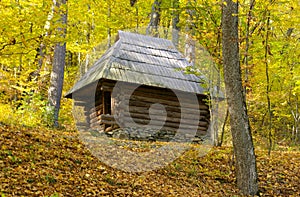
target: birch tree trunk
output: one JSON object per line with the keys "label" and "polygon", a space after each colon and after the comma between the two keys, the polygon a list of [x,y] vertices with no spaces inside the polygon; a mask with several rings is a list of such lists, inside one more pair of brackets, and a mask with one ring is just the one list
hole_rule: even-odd
{"label": "birch tree trunk", "polygon": [[243,194],[248,195],[253,195],[257,194],[258,190],[256,162],[249,120],[248,118],[246,104],[242,86],[241,69],[239,63],[239,53],[238,30],[238,3],[235,3],[231,0],[224,0],[223,3],[222,26],[222,45],[223,53],[224,73],[226,94],[228,101],[230,117],[230,122],[233,144],[236,161],[235,163],[236,171],[237,185]]}
{"label": "birch tree trunk", "polygon": [[[54,50],[53,65],[51,74],[50,79],[50,86],[48,90],[48,100],[50,108],[53,114],[52,115],[53,127],[58,127],[59,126],[58,119],[60,106],[60,102],[62,94],[63,83],[64,77],[65,57],[66,53],[66,43],[64,42],[59,42],[55,45]],[[65,8],[66,6],[66,0],[53,0],[53,3],[58,13],[59,15],[60,13],[60,19],[56,22],[59,24],[59,28],[57,30],[57,37],[64,38],[66,37],[66,26],[65,28],[67,21],[67,12]]]}
{"label": "birch tree trunk", "polygon": [[41,35],[40,41],[40,45],[38,49],[37,47],[37,53],[36,58],[38,67],[37,68],[34,72],[30,73],[30,78],[33,77],[39,77],[40,75],[41,70],[43,65],[46,54],[46,47],[47,47],[44,41],[45,38],[50,36],[49,30],[51,25],[51,22],[53,18],[54,13],[54,9],[55,5],[53,4],[49,13],[48,12],[47,20],[44,27],[44,33],[45,34]]}

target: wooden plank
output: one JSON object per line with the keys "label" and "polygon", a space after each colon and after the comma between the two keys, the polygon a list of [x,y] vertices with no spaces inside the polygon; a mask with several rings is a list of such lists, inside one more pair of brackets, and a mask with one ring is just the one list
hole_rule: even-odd
{"label": "wooden plank", "polygon": [[[178,117],[173,117],[167,116],[167,119],[165,116],[161,115],[155,115],[151,117],[153,121],[154,120],[164,120],[162,119],[166,118],[166,122],[177,123],[181,123],[194,125],[197,120],[199,122],[199,126],[205,126],[205,127],[209,125],[210,124],[206,121],[197,119],[189,119]],[[131,114],[127,114],[128,116],[126,117],[136,118],[141,119],[150,120],[150,118],[149,114],[145,114],[129,113]]]}
{"label": "wooden plank", "polygon": [[[131,89],[136,88],[137,91],[144,92],[150,92],[154,94],[162,94],[167,95],[174,94],[172,90],[167,88],[153,87],[151,86],[141,85],[137,88],[135,87],[138,85],[124,82],[122,87],[124,90],[129,89]],[[115,88],[114,87],[116,83],[115,81],[103,81],[102,86],[102,87],[113,88]],[[182,91],[178,91],[179,94],[181,94],[185,95],[190,94]],[[202,94],[197,94],[197,96],[201,98],[203,97],[207,97],[206,95]]]}
{"label": "wooden plank", "polygon": [[95,117],[90,119],[90,124],[92,124],[99,121],[98,116]]}
{"label": "wooden plank", "polygon": [[89,117],[91,118],[89,119],[92,119],[102,114],[100,113],[102,112],[97,111],[99,112],[96,112],[90,113]]}
{"label": "wooden plank", "polygon": [[101,105],[96,105],[98,106],[92,107],[89,111],[90,113],[98,111],[102,111],[103,107],[102,103]]}
{"label": "wooden plank", "polygon": [[[165,93],[167,92],[161,91],[155,93],[151,91],[139,91],[139,89],[132,94],[135,96],[140,96],[148,98],[155,98],[163,100],[173,101],[175,102],[179,102],[179,98],[180,98],[181,103],[182,102],[186,102],[187,103],[191,102],[191,99],[193,95],[187,93],[185,94],[178,94],[179,97],[178,99],[177,96],[175,93],[171,92],[168,94]],[[200,104],[206,105],[204,101],[203,102],[203,98],[198,98],[197,96],[197,102]]]}
{"label": "wooden plank", "polygon": [[98,124],[99,125],[104,124],[113,125],[111,124],[116,124],[116,122],[113,115],[105,114],[100,114],[102,115],[98,115],[98,116],[93,118],[90,122],[91,126],[94,126]]}
{"label": "wooden plank", "polygon": [[113,115],[105,114],[100,114],[96,116],[91,119],[92,122],[92,119],[94,123],[95,121],[95,120],[99,121],[97,120],[110,121],[114,121],[115,120]]}
{"label": "wooden plank", "polygon": [[[171,107],[167,106],[166,109],[167,113],[174,117],[181,117],[182,115],[185,117],[189,116],[187,115],[194,116],[198,116],[209,117],[209,112],[208,110],[204,110],[186,109],[182,110],[182,111],[178,108]],[[129,109],[124,107],[122,108],[119,106],[124,112],[138,113],[143,114],[148,114],[150,110],[145,107],[135,106],[130,106]],[[159,114],[163,111],[161,110],[152,109],[153,112]]]}
{"label": "wooden plank", "polygon": [[[170,122],[166,122],[159,120],[151,120],[152,124],[156,126],[159,125],[165,126],[173,128],[178,128],[180,124],[181,128],[188,129],[198,129],[199,126],[187,124],[181,123],[182,124]],[[150,121],[148,120],[143,119],[133,118],[134,122],[139,124],[146,125],[150,123]],[[125,126],[130,120],[130,118],[128,117],[124,117],[125,123],[124,121]]]}
{"label": "wooden plank", "polygon": [[140,96],[133,95],[131,96],[125,95],[125,99],[129,100],[131,104],[132,103],[140,101],[147,103],[158,103],[170,106],[176,106],[174,107],[184,106],[185,108],[200,109],[208,110],[209,108],[208,106],[203,104],[199,105],[187,103],[181,103],[169,100],[164,100],[157,98],[152,98]]}
{"label": "wooden plank", "polygon": [[100,120],[114,121],[115,121],[114,116],[115,115],[105,114],[101,114],[99,117]]}

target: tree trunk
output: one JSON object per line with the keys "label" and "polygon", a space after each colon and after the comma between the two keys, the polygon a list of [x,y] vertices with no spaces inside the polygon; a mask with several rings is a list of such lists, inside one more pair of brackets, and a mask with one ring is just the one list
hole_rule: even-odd
{"label": "tree trunk", "polygon": [[227,107],[224,123],[223,121],[221,136],[220,140],[218,140],[218,142],[217,146],[221,147],[223,143],[225,130],[226,124],[229,117],[229,112]]}
{"label": "tree trunk", "polygon": [[247,89],[249,85],[248,83],[249,81],[249,61],[250,55],[249,57],[250,41],[251,34],[250,31],[250,27],[252,19],[252,12],[254,8],[255,2],[255,0],[250,0],[250,5],[249,10],[247,16],[246,34],[245,37],[245,52],[244,61],[243,59],[245,69],[244,70],[244,91],[246,95],[247,93]]}
{"label": "tree trunk", "polygon": [[[65,57],[66,53],[66,42],[62,43],[60,42],[55,45],[54,51],[53,64],[50,80],[50,86],[48,92],[48,100],[50,108],[50,109],[53,114],[51,114],[53,123],[53,126],[57,127],[59,126],[58,121],[59,112],[60,106],[60,102],[62,94],[63,83],[64,77]],[[62,9],[62,5],[66,5],[66,0],[58,0],[60,1],[53,0],[53,2],[58,11],[60,15],[60,18],[58,22],[60,27],[57,30],[58,37],[66,38],[66,30],[65,26],[67,22],[67,15],[66,10]]]}
{"label": "tree trunk", "polygon": [[50,36],[50,32],[49,31],[51,24],[51,22],[53,18],[55,5],[53,4],[51,7],[51,11],[48,13],[47,20],[44,27],[44,33],[40,38],[40,44],[36,51],[37,51],[36,60],[37,60],[37,64],[38,66],[36,70],[31,73],[30,74],[29,78],[30,80],[35,77],[39,77],[44,61],[46,55],[45,50],[46,52],[46,47],[47,47],[44,41],[45,38]]}
{"label": "tree trunk", "polygon": [[[111,33],[111,29],[109,26],[107,29],[107,40],[108,38],[107,42],[107,46],[108,50],[110,48],[112,44],[111,41],[111,36],[112,38]],[[110,23],[111,13],[111,3],[112,2],[108,1],[108,5],[107,16],[107,22]]]}
{"label": "tree trunk", "polygon": [[222,37],[223,61],[224,65],[224,74],[227,98],[229,107],[231,131],[232,135],[235,156],[236,160],[235,164],[236,170],[237,185],[243,194],[248,195],[253,195],[257,194],[258,190],[256,160],[251,133],[250,125],[247,113],[246,104],[242,86],[241,69],[239,63],[238,21],[238,3],[235,3],[231,0],[223,0],[222,29],[223,34]]}
{"label": "tree trunk", "polygon": [[159,35],[158,28],[160,21],[160,14],[161,8],[160,10],[161,0],[155,0],[152,6],[151,18],[147,28],[146,30],[146,34],[149,35],[153,35],[154,37],[158,37]]}
{"label": "tree trunk", "polygon": [[[193,67],[195,63],[195,59],[196,47],[195,48],[196,43],[193,37],[195,34],[195,22],[194,24],[195,16],[195,10],[191,8],[193,7],[191,0],[189,0],[187,4],[187,11],[186,11],[188,15],[186,29],[185,47],[185,51],[184,54],[186,58],[191,64]],[[194,0],[194,3],[196,3],[196,0]]]}
{"label": "tree trunk", "polygon": [[178,47],[179,41],[179,34],[180,28],[178,26],[180,18],[179,17],[179,0],[173,0],[172,3],[173,3],[172,20],[172,41],[175,46]]}
{"label": "tree trunk", "polygon": [[267,20],[266,35],[264,43],[265,43],[265,54],[264,59],[265,65],[266,83],[266,92],[267,104],[268,122],[268,136],[269,142],[268,155],[270,156],[273,145],[272,126],[272,117],[271,100],[270,96],[271,86],[270,82],[269,69],[268,56],[270,48],[269,44],[270,26],[270,11],[268,10],[266,10],[267,14]]}

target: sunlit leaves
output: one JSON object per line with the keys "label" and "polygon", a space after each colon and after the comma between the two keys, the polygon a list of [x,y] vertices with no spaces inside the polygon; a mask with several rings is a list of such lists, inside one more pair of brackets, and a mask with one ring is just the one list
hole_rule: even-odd
{"label": "sunlit leaves", "polygon": [[[254,130],[258,130],[263,131],[265,127],[261,127],[261,125],[266,126],[270,124],[265,118],[267,107],[266,92],[267,88],[265,70],[265,58],[269,67],[271,105],[273,117],[273,125],[275,132],[275,136],[290,132],[294,121],[290,113],[297,108],[299,93],[296,92],[297,86],[297,77],[299,74],[299,58],[300,54],[298,49],[299,47],[300,28],[299,13],[300,7],[298,1],[254,1],[256,2],[251,13],[250,22],[250,44],[248,57],[249,63],[248,67],[250,75],[249,80],[248,104],[250,108],[249,113],[252,118]],[[245,1],[241,6],[240,24],[242,25],[240,31],[242,52],[245,49],[245,29],[249,15],[249,2]],[[270,12],[270,28],[267,30],[267,13]],[[269,33],[267,51],[265,50],[267,32]],[[285,102],[289,103],[285,107],[280,104]]]}

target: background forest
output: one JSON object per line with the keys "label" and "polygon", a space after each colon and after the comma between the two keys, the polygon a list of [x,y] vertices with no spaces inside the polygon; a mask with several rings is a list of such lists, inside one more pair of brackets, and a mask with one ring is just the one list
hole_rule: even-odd
{"label": "background forest", "polygon": [[[127,0],[70,0],[63,4],[59,8],[53,5],[53,1],[45,0],[17,0],[13,1],[3,0],[0,3],[0,99],[0,124],[24,125],[31,127],[43,127],[52,126],[52,112],[49,108],[48,92],[50,85],[50,78],[55,48],[56,43],[66,43],[66,49],[63,94],[71,88],[74,83],[87,69],[90,54],[101,43],[106,42],[109,48],[111,40],[118,30],[137,29],[147,27],[149,23],[153,5],[155,4],[160,17],[159,26],[169,32],[171,27],[192,35],[194,39],[210,53],[216,63],[216,67],[222,70],[221,23],[222,1],[213,0],[209,1],[199,0],[145,0],[141,1]],[[300,143],[300,52],[299,48],[300,38],[300,2],[296,0],[273,0],[269,1],[257,0],[245,0],[240,2],[239,11],[240,60],[243,74],[243,83],[246,94],[248,110],[255,142],[262,146],[275,148],[288,145],[292,146]],[[75,129],[72,114],[72,100],[62,98],[59,118],[60,128]],[[61,11],[67,14],[67,24],[60,23]],[[61,36],[61,29],[66,30],[66,34]],[[231,135],[227,132],[225,136],[225,141]]]}

